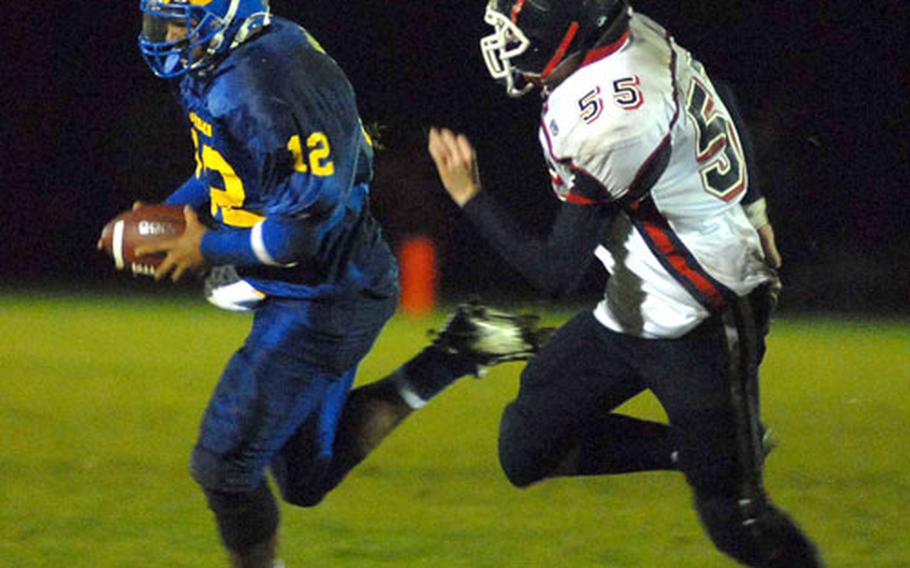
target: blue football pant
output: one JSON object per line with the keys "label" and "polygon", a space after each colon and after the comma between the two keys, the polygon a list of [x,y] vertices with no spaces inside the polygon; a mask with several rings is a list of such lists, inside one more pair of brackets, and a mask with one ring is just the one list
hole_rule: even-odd
{"label": "blue football pant", "polygon": [[302,492],[321,494],[324,475],[332,459],[336,430],[360,360],[366,355],[397,306],[397,298],[354,297],[324,301],[313,301],[270,298],[256,309],[252,329],[244,344],[232,357],[220,378],[203,417],[191,464],[192,475],[205,489],[225,493],[250,493],[262,486],[267,467],[271,466],[283,495],[292,497]]}

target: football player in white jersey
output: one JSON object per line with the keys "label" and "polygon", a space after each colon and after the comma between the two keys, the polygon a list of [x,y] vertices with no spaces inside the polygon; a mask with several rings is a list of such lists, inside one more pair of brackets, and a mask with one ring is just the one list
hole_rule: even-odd
{"label": "football player in white jersey", "polygon": [[[602,302],[565,324],[523,371],[519,395],[504,411],[499,435],[502,468],[512,483],[521,488],[548,477],[669,469],[683,471],[694,492],[696,509],[717,548],[745,565],[767,567],[821,567],[818,550],[797,525],[771,502],[763,486],[763,431],[758,412],[758,370],[780,263],[762,197],[752,188],[741,137],[730,111],[699,62],[654,21],[632,10],[624,0],[490,0],[484,18],[495,30],[480,42],[489,72],[515,97],[540,87],[544,98],[539,136],[556,195],[563,201],[549,237],[536,240],[522,233],[482,187],[474,148],[465,136],[443,129],[430,129],[429,150],[446,190],[486,239],[537,287],[555,294],[572,288],[594,254],[610,274]],[[668,412],[669,425],[617,414],[615,408],[648,388]]]}

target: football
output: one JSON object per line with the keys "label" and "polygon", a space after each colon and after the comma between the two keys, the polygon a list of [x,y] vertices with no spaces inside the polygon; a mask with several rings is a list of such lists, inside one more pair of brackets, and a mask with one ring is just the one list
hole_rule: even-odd
{"label": "football", "polygon": [[172,238],[182,233],[186,227],[182,206],[158,204],[153,204],[120,213],[108,222],[103,228],[100,241],[100,248],[114,260],[115,267],[119,270],[127,269],[134,275],[153,276],[157,267],[164,258],[163,254],[148,255],[140,257],[135,256],[135,249],[141,246]]}

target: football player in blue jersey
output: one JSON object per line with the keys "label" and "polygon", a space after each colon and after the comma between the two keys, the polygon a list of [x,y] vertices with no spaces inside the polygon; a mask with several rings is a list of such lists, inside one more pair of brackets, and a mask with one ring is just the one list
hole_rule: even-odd
{"label": "football player in blue jersey", "polygon": [[[387,378],[352,390],[356,368],[398,306],[398,272],[396,262],[368,205],[373,151],[358,114],[354,91],[341,69],[301,26],[270,14],[267,0],[140,0],[143,22],[139,42],[142,54],[156,76],[172,79],[188,120],[195,149],[196,171],[165,202],[185,206],[186,231],[175,239],[139,250],[138,254],[167,253],[155,276],[173,279],[214,266],[207,281],[208,300],[224,308],[255,311],[250,335],[226,366],[204,414],[191,461],[191,474],[204,491],[233,566],[273,566],[280,513],[265,476],[269,467],[285,501],[300,506],[314,506],[403,419],[459,376],[478,373],[478,366],[524,357],[537,348],[531,323],[475,307],[461,308],[434,343]],[[196,211],[207,207],[212,223],[201,223]]]}

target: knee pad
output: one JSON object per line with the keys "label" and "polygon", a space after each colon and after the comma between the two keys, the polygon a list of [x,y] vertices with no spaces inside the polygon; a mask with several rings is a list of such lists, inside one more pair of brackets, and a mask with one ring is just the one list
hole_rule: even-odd
{"label": "knee pad", "polygon": [[763,497],[755,500],[738,499],[733,496],[696,496],[696,507],[710,537],[720,551],[749,566],[772,568],[822,568],[823,564],[816,548],[795,522]]}
{"label": "knee pad", "polygon": [[251,492],[235,493],[204,488],[209,507],[214,513],[222,540],[226,548],[235,552],[245,552],[251,547],[267,540],[273,536],[277,530],[280,519],[278,506],[266,483],[262,483],[257,489]]}

